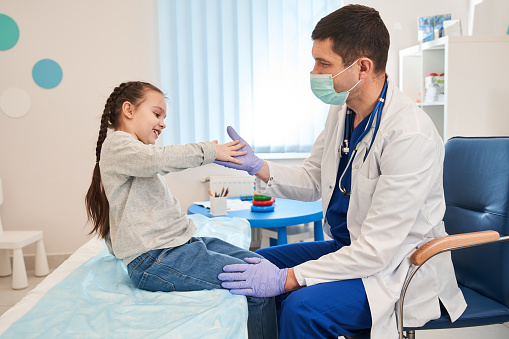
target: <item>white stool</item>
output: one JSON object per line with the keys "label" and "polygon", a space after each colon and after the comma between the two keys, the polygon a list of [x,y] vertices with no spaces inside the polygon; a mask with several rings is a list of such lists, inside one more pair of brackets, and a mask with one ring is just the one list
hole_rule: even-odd
{"label": "white stool", "polygon": [[[42,231],[0,231],[0,276],[7,276],[12,274],[12,289],[22,289],[28,287],[28,283],[22,248],[30,244],[35,242],[35,276],[45,276],[49,274],[49,268],[42,238]],[[9,256],[9,249],[13,249],[13,262],[11,267]]]}
{"label": "white stool", "polygon": [[[12,289],[22,289],[28,287],[28,283],[22,248],[32,243],[35,243],[35,276],[44,276],[49,274],[49,268],[43,242],[43,235],[42,231],[4,231],[2,225],[0,218],[0,276],[7,276],[12,274]],[[3,202],[2,182],[0,177],[0,206]],[[13,259],[12,270],[9,255],[9,249],[13,249]]]}
{"label": "white stool", "polygon": [[[314,230],[312,222],[311,224],[304,224],[292,226],[287,226],[287,243],[292,243],[306,241],[314,241]],[[270,239],[278,239],[278,233],[277,228],[261,228],[261,248],[270,247]]]}

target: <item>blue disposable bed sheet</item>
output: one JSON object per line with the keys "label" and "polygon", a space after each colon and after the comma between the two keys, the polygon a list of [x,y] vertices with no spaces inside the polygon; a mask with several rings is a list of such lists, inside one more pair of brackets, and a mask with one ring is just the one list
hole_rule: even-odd
{"label": "blue disposable bed sheet", "polygon": [[[247,304],[245,297],[232,295],[226,290],[213,290],[189,292],[150,292],[137,289],[130,280],[123,264],[104,250],[84,263],[44,295],[38,303],[21,318],[9,327],[1,338],[176,338],[246,338]],[[250,240],[250,225],[245,219],[233,218],[210,218],[200,215],[191,215],[198,229],[195,236],[211,236],[220,238],[243,248],[249,248]]]}

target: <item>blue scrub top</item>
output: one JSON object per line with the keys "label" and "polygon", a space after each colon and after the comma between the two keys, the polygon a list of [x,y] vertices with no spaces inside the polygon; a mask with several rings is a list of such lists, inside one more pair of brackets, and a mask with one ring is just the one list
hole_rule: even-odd
{"label": "blue scrub top", "polygon": [[[330,224],[332,237],[338,245],[343,246],[350,245],[350,236],[347,227],[347,214],[350,195],[343,195],[339,188],[340,183],[338,182],[348,163],[348,161],[353,152],[353,150],[358,141],[358,139],[365,129],[371,114],[370,114],[352,131],[350,141],[349,139],[350,151],[347,158],[343,153],[340,159],[334,191],[327,210],[326,215],[329,226]],[[344,176],[341,184],[345,186],[349,193],[351,190],[351,165],[347,170]],[[347,128],[345,120],[345,129]]]}

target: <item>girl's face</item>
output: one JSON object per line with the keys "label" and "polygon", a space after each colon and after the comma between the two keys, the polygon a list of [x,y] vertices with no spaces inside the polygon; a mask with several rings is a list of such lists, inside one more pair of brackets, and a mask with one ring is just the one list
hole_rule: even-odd
{"label": "girl's face", "polygon": [[163,95],[156,91],[148,90],[143,101],[139,105],[135,107],[131,105],[130,108],[132,111],[132,124],[129,133],[133,134],[136,138],[146,144],[155,144],[156,139],[158,138],[162,131],[166,126],[163,119],[166,117],[166,101]]}

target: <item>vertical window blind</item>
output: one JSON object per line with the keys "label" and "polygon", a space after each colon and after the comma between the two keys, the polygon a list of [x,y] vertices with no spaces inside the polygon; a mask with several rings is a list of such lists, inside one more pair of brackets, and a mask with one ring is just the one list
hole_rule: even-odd
{"label": "vertical window blind", "polygon": [[226,134],[226,126],[231,125],[259,153],[310,152],[314,141],[323,128],[328,107],[316,98],[310,90],[309,74],[313,67],[311,31],[321,18],[341,6],[341,0],[160,0],[158,5],[161,75],[161,88],[168,98],[167,127],[163,133],[164,144],[182,144],[216,139],[221,143],[231,141]]}

